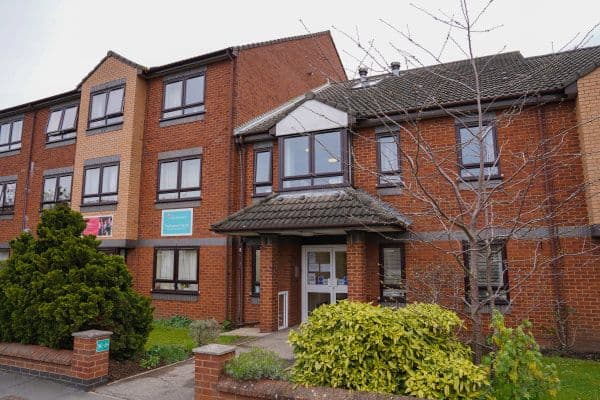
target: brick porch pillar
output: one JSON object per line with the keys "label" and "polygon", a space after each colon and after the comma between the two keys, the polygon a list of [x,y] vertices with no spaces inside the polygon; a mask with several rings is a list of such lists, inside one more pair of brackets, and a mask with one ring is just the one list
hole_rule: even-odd
{"label": "brick porch pillar", "polygon": [[225,363],[235,356],[235,347],[231,346],[216,344],[211,344],[193,349],[195,364],[195,400],[216,400],[220,398],[216,386],[224,367]]}
{"label": "brick porch pillar", "polygon": [[97,346],[99,341],[109,340],[113,332],[107,331],[91,330],[72,333],[74,341],[71,369],[73,377],[83,380],[81,384],[87,387],[92,387],[104,382],[108,379],[109,365],[109,347]]}
{"label": "brick porch pillar", "polygon": [[260,317],[259,319],[261,332],[273,332],[278,330],[278,281],[277,272],[280,266],[279,238],[274,235],[261,235],[260,260],[260,275],[261,279],[260,288]]}
{"label": "brick porch pillar", "polygon": [[348,286],[348,299],[355,301],[368,301],[367,284],[367,269],[366,246],[366,236],[364,231],[351,231],[347,233],[347,264]]}

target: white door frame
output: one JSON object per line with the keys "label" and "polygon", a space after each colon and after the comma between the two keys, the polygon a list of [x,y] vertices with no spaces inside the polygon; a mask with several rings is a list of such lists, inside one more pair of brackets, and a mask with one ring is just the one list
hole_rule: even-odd
{"label": "white door frame", "polygon": [[[302,254],[301,261],[302,267],[301,278],[301,309],[302,321],[306,320],[308,316],[308,296],[307,271],[307,254],[311,251],[318,251],[329,250],[331,254],[331,266],[332,270],[330,275],[332,279],[335,275],[335,258],[334,253],[337,251],[347,252],[347,245],[326,245],[312,245],[302,246]],[[335,293],[348,293],[348,285],[336,285],[311,285],[311,292],[330,293],[331,299],[330,301],[335,302]]]}
{"label": "white door frame", "polygon": [[[281,330],[286,329],[288,328],[289,312],[289,298],[288,291],[282,291],[278,292],[278,312],[277,316],[278,322],[278,329]],[[282,295],[284,299],[283,304],[283,320],[281,326],[279,323],[279,309],[282,305],[279,303]]]}

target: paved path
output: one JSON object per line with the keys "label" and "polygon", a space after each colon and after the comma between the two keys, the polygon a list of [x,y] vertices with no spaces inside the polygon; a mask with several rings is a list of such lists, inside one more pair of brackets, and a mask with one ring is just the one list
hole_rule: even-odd
{"label": "paved path", "polygon": [[172,366],[152,371],[140,376],[130,378],[99,387],[90,392],[84,392],[68,386],[37,378],[8,373],[0,372],[0,400],[114,400],[144,400],[148,399],[175,400],[193,400],[194,384],[194,368],[193,359]]}
{"label": "paved path", "polygon": [[275,333],[260,337],[254,340],[245,341],[238,345],[238,352],[242,352],[250,350],[253,347],[260,347],[277,352],[282,358],[289,360],[293,360],[293,354],[291,345],[287,341],[290,330],[286,329]]}

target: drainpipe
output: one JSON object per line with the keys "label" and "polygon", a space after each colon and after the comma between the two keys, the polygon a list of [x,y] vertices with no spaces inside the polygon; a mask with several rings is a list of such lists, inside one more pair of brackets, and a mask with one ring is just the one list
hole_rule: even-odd
{"label": "drainpipe", "polygon": [[[566,318],[566,302],[564,298],[563,287],[561,248],[554,214],[556,210],[556,204],[554,183],[551,179],[547,163],[543,166],[544,188],[548,198],[547,212],[549,216],[549,225],[551,253],[551,258],[552,284],[556,302],[557,329],[561,329],[558,323],[560,320]],[[545,114],[540,100],[538,107],[538,121],[540,129],[540,136],[543,154],[548,154],[547,134],[545,124]],[[568,341],[569,335],[569,330],[565,321],[564,330],[564,335],[563,339]]]}
{"label": "drainpipe", "polygon": [[[239,243],[238,266],[238,308],[237,323],[242,326],[243,323],[244,299],[244,265],[245,245],[240,237]],[[245,145],[242,136],[237,144],[239,145],[240,171],[239,177],[240,191],[239,199],[241,208],[245,207],[245,179],[246,175],[245,173],[246,169],[245,156]]]}
{"label": "drainpipe", "polygon": [[30,138],[28,160],[28,167],[27,174],[24,191],[25,197],[23,205],[22,226],[22,231],[28,230],[28,222],[27,211],[30,188],[31,175],[33,174],[34,165],[32,161],[32,153],[35,129],[36,120],[37,114],[37,110],[34,111],[30,105],[28,111],[33,111],[33,119]]}

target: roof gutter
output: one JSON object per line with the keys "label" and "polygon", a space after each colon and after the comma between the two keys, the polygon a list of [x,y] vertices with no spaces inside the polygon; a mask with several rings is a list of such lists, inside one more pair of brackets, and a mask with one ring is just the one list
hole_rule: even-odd
{"label": "roof gutter", "polygon": [[143,75],[146,78],[153,78],[171,74],[194,68],[221,61],[230,60],[237,56],[237,52],[231,48],[227,48],[222,50],[221,50],[197,57],[194,58],[176,62],[162,66],[149,68]]}

